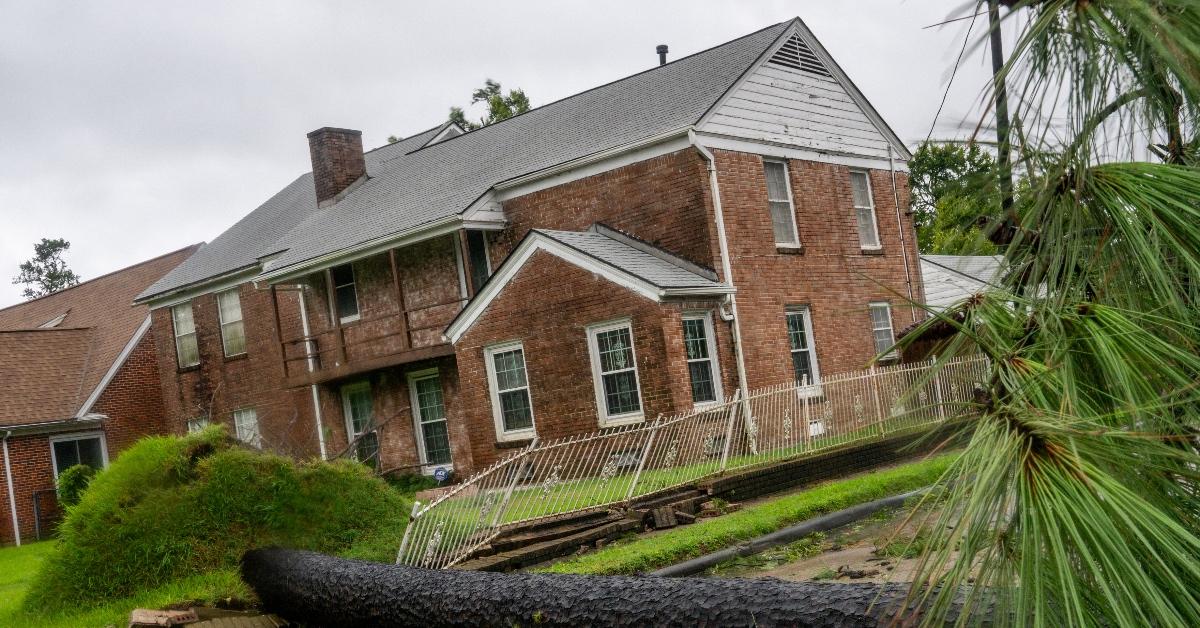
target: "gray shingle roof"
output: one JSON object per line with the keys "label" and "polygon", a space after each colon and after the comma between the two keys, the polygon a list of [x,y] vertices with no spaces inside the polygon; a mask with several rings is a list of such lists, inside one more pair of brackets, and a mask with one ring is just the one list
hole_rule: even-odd
{"label": "gray shingle roof", "polygon": [[[568,246],[592,258],[635,276],[657,287],[665,289],[713,289],[715,293],[727,291],[727,286],[686,267],[689,263],[678,260],[666,252],[648,246],[639,248],[609,236],[594,231],[578,232],[535,229],[534,231]],[[646,251],[653,250],[655,254]]]}
{"label": "gray shingle roof", "polygon": [[190,261],[141,295],[153,296],[250,265],[266,254],[281,253],[266,263],[263,271],[277,271],[375,239],[405,232],[460,214],[496,184],[582,157],[695,124],[792,22],[783,22],[716,47],[555,102],[501,122],[412,152],[379,149],[382,154],[368,160],[368,180],[337,204],[316,210],[311,175],[304,175],[196,254]]}
{"label": "gray shingle roof", "polygon": [[921,255],[921,268],[925,291],[926,304],[937,310],[943,310],[987,288],[989,284],[995,284],[1002,257],[996,256]]}

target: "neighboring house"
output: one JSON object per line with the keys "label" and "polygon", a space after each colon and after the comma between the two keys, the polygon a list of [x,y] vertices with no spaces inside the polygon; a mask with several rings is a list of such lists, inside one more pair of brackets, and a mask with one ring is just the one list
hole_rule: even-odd
{"label": "neighboring house", "polygon": [[0,476],[0,544],[43,536],[59,511],[53,493],[59,472],[78,463],[100,468],[137,439],[148,434],[165,432],[160,382],[148,307],[132,305],[134,297],[200,248],[194,245],[23,303],[0,310],[0,437],[2,441]]}
{"label": "neighboring house", "polygon": [[307,135],[314,172],[302,175],[140,295],[151,308],[168,422],[176,432],[220,421],[236,433],[260,434],[264,446],[298,455],[354,455],[389,471],[478,470],[534,437],[548,439],[636,422],[731,398],[738,391],[863,367],[921,313],[903,303],[923,298],[904,168],[910,153],[798,18],[468,133],[446,124],[364,154],[359,131],[325,127]]}
{"label": "neighboring house", "polygon": [[973,295],[987,290],[996,283],[1002,256],[926,255],[921,255],[920,260],[927,305],[936,311],[944,310],[963,301]]}

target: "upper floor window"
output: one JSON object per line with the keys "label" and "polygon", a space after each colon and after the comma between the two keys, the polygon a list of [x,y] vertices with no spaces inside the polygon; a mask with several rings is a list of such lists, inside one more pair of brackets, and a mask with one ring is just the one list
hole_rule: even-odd
{"label": "upper floor window", "polygon": [[587,331],[599,412],[602,426],[642,420],[643,416],[640,386],[632,337],[632,328],[629,320],[589,327]]}
{"label": "upper floor window", "polygon": [[850,175],[853,203],[855,208],[858,232],[861,248],[866,249],[877,249],[881,247],[871,187],[868,174],[862,171],[851,171]]}
{"label": "upper floor window", "polygon": [[896,354],[893,348],[895,341],[891,317],[890,304],[886,302],[877,302],[869,304],[869,310],[871,318],[875,352],[885,358],[895,358]]}
{"label": "upper floor window", "polygon": [[498,437],[502,440],[509,440],[532,437],[535,432],[532,407],[523,347],[519,342],[486,348],[485,359],[487,365],[494,419],[496,423]]}
{"label": "upper floor window", "polygon": [[335,313],[342,323],[351,322],[359,318],[359,307],[355,282],[355,275],[351,263],[331,268],[330,274],[333,286]]}
{"label": "upper floor window", "polygon": [[467,230],[466,235],[468,259],[470,265],[471,279],[473,290],[476,294],[490,276],[490,257],[488,252],[485,232],[476,230]]}
{"label": "upper floor window", "polygon": [[246,353],[244,329],[238,291],[236,288],[217,294],[219,319],[224,353],[227,357]]}
{"label": "upper floor window", "polygon": [[262,444],[256,410],[249,408],[237,410],[233,412],[233,417],[236,437],[240,440],[255,447],[261,447]]}
{"label": "upper floor window", "polygon": [[786,163],[782,161],[764,160],[764,168],[766,177],[768,198],[776,246],[799,247],[798,231],[795,218],[795,214]]}
{"label": "upper floor window", "polygon": [[173,322],[178,368],[185,368],[198,365],[200,361],[196,330],[193,317],[193,311],[191,302],[185,302],[171,308]]}
{"label": "upper floor window", "polygon": [[722,391],[718,381],[718,374],[714,338],[711,315],[705,311],[701,313],[688,314],[683,317],[683,337],[691,387],[692,400],[696,404],[710,403],[720,401]]}
{"label": "upper floor window", "polygon": [[804,306],[798,306],[787,309],[786,316],[788,339],[795,379],[802,384],[814,385],[819,383],[819,374],[812,333],[812,325],[809,307]]}

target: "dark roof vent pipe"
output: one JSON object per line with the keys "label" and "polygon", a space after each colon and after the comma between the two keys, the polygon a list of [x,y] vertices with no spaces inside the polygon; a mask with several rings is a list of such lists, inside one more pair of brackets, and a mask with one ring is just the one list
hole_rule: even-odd
{"label": "dark roof vent pipe", "polygon": [[656,47],[656,51],[659,57],[659,65],[665,65],[667,61],[668,46],[664,44],[661,44]]}

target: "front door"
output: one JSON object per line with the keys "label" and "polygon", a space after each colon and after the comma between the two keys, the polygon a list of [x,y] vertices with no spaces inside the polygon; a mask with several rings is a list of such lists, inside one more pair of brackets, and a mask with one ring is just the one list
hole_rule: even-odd
{"label": "front door", "polygon": [[427,466],[451,464],[451,455],[446,414],[440,378],[437,368],[409,374],[409,381],[417,442],[421,463]]}

